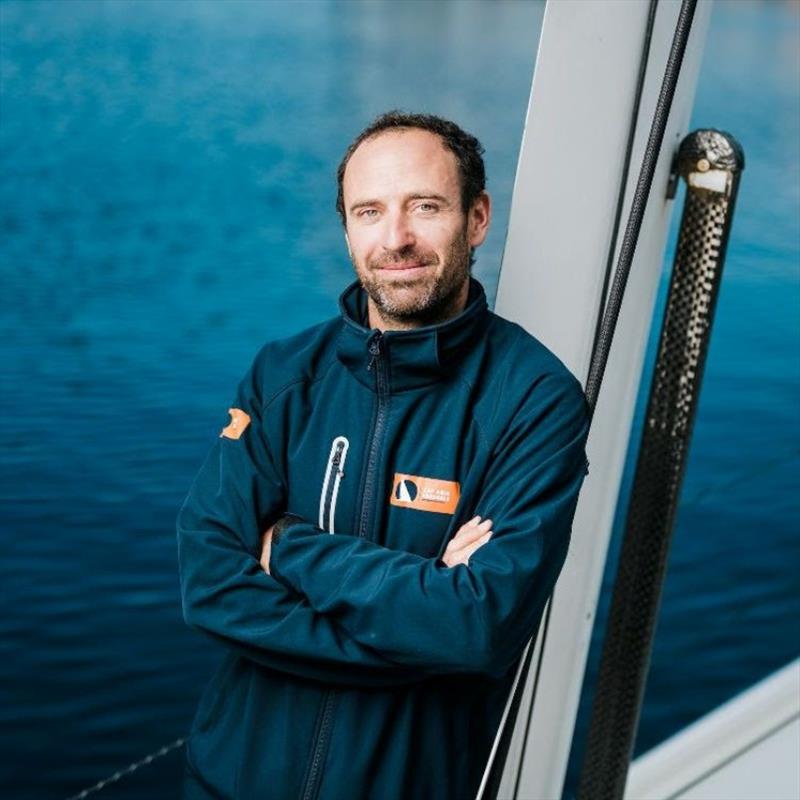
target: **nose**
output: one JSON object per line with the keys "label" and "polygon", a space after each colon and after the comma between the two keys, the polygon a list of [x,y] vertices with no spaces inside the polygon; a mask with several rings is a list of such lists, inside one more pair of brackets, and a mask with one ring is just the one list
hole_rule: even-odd
{"label": "nose", "polygon": [[386,250],[395,251],[399,251],[415,244],[415,236],[407,214],[401,211],[397,211],[386,215],[383,239],[383,246]]}

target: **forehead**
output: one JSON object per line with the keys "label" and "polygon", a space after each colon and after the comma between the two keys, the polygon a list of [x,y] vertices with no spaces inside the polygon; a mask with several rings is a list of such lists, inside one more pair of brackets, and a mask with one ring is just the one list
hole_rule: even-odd
{"label": "forehead", "polygon": [[455,155],[446,148],[439,136],[428,131],[417,129],[405,129],[381,133],[363,142],[354,152],[348,161],[343,180],[343,190],[349,202],[357,202],[362,195],[378,198],[395,194],[426,192],[434,192],[447,196],[457,196],[460,191],[458,167]]}

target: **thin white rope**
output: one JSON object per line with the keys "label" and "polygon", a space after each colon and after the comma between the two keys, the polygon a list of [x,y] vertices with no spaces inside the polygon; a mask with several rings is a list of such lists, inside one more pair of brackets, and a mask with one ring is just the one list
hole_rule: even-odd
{"label": "thin white rope", "polygon": [[483,776],[476,796],[476,800],[481,800],[482,795],[485,790],[493,762],[495,758],[512,702],[528,650],[533,644],[532,638],[524,649],[520,658],[515,677],[500,721],[498,733],[495,738]]}
{"label": "thin white rope", "polygon": [[181,737],[162,747],[158,750],[146,756],[139,761],[131,764],[127,767],[118,771],[108,778],[100,781],[94,785],[66,799],[69,800],[82,800],[88,796],[97,792],[109,785],[117,782],[123,777],[132,773],[143,766],[148,765],[157,759],[166,755],[170,752],[184,745],[186,741],[186,737]]}

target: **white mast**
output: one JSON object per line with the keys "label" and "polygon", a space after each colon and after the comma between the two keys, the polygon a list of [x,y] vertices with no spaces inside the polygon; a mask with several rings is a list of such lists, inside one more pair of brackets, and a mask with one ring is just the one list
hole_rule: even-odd
{"label": "white mast", "polygon": [[[640,63],[644,49],[649,3],[644,0],[550,0],[546,7],[519,162],[495,311],[519,323],[550,347],[582,381],[586,380],[610,246]],[[687,130],[704,41],[711,10],[711,0],[699,0],[685,58],[595,414],[587,448],[590,467],[578,504],[569,556],[553,596],[546,633],[537,642],[499,794],[500,798],[556,800],[561,794],[597,602],[659,278],[672,203],[665,196],[672,154]],[[655,20],[621,223],[624,227],[680,7],[678,0],[660,0]],[[541,656],[536,697],[531,694]]]}

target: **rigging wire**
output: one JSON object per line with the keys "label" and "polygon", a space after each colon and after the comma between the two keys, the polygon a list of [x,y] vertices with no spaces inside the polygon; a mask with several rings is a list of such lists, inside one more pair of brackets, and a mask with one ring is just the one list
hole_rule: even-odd
{"label": "rigging wire", "polygon": [[681,6],[647,143],[614,276],[601,326],[591,361],[586,386],[586,395],[592,417],[596,405],[628,277],[638,241],[656,167],[690,32],[697,0],[682,0]]}
{"label": "rigging wire", "polygon": [[623,212],[630,169],[648,62],[650,57],[654,24],[659,0],[650,0],[642,54],[640,60],[634,103],[632,108],[625,154],[619,185],[611,239],[608,250],[602,288],[599,294],[599,307],[596,319],[596,326],[591,353],[596,352],[603,319],[603,315],[609,285],[612,275],[616,247],[621,227],[622,212]]}
{"label": "rigging wire", "polygon": [[166,755],[170,752],[183,746],[186,741],[186,737],[180,737],[172,742],[149,754],[140,760],[131,764],[127,767],[116,772],[108,778],[100,781],[88,788],[74,795],[70,796],[67,800],[83,800],[90,795],[100,791],[108,786],[117,782],[122,778],[131,774],[141,767],[151,764],[154,761]]}

